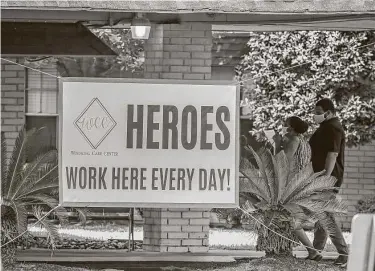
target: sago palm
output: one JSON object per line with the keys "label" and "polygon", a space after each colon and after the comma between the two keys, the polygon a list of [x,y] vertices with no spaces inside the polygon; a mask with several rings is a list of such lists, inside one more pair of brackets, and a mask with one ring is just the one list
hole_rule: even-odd
{"label": "sago palm", "polygon": [[[2,134],[1,143],[1,174],[1,193],[2,245],[27,230],[27,221],[28,211],[33,211],[34,216],[38,219],[42,217],[41,212],[41,208],[56,208],[58,205],[58,201],[55,195],[58,193],[58,173],[57,150],[50,147],[44,147],[40,150],[35,150],[37,135],[39,130],[34,129],[27,131],[23,128],[18,134],[12,154],[8,160],[6,156],[6,143]],[[44,219],[39,221],[48,233],[48,237],[53,247],[59,238],[58,232],[56,226]],[[12,242],[2,248],[4,262],[8,262],[14,260],[15,246],[16,242]],[[60,208],[55,209],[55,213],[60,219],[64,219],[61,212],[64,209]],[[33,159],[27,163],[26,157],[33,157]]]}
{"label": "sago palm", "polygon": [[[292,247],[296,245],[291,240],[298,242],[297,238],[293,235],[293,229],[297,224],[301,224],[307,220],[319,220],[324,228],[329,231],[333,226],[326,215],[327,213],[342,214],[346,214],[346,206],[334,196],[334,185],[337,180],[333,177],[325,175],[324,172],[314,173],[311,163],[302,169],[297,171],[289,165],[296,163],[290,163],[283,151],[274,156],[269,150],[265,149],[256,152],[250,147],[246,147],[246,151],[251,155],[243,155],[240,162],[240,171],[244,177],[240,183],[240,195],[242,199],[244,209],[252,214],[268,227],[289,239],[285,239],[261,225],[257,225],[258,238],[257,245],[257,250],[263,250],[268,254],[292,254]],[[256,167],[248,158],[253,157],[257,163]]]}

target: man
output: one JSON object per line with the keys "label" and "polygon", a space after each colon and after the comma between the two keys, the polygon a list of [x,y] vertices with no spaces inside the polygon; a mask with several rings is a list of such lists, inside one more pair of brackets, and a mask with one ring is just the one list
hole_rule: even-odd
{"label": "man", "polygon": [[[314,172],[320,172],[324,170],[328,176],[334,176],[337,180],[335,187],[337,187],[336,194],[343,181],[344,173],[345,136],[343,128],[339,120],[335,115],[335,108],[333,102],[329,99],[324,98],[316,103],[314,121],[320,125],[320,126],[311,137],[310,142],[312,153],[312,163]],[[348,248],[340,228],[337,224],[333,215],[327,213],[328,219],[332,221],[335,226],[333,228],[330,233],[330,237],[339,254],[345,254],[339,256],[334,263],[337,265],[346,266],[348,257],[343,255],[348,255]],[[316,228],[313,245],[317,250],[322,251],[325,247],[328,236],[327,232],[320,226],[318,221]]]}

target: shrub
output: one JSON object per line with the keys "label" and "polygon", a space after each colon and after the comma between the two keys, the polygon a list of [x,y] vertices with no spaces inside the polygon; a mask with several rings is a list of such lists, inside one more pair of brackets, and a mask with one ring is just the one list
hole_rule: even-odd
{"label": "shrub", "polygon": [[[280,131],[286,118],[293,115],[302,117],[311,124],[310,133],[315,126],[312,120],[312,111],[318,99],[328,97],[333,99],[337,108],[337,114],[342,122],[347,134],[347,142],[349,146],[366,143],[375,139],[375,57],[374,50],[375,32],[303,31],[296,31],[292,32],[283,32],[251,33],[243,59],[237,69],[238,80],[244,80],[241,87],[245,93],[243,99],[248,98],[251,114],[249,118],[253,121],[254,127],[251,131],[260,140],[264,139],[263,131],[270,129]],[[368,43],[373,45],[365,47]]]}
{"label": "shrub", "polygon": [[324,228],[329,232],[332,227],[334,222],[329,220],[326,213],[342,214],[346,214],[346,206],[334,196],[335,184],[336,180],[333,176],[325,176],[324,172],[314,173],[312,167],[311,163],[300,171],[296,171],[290,168],[285,153],[282,151],[275,155],[271,154],[269,150],[262,149],[256,153],[251,147],[246,149],[255,159],[257,163],[257,168],[252,164],[246,156],[241,158],[240,171],[245,177],[240,184],[240,193],[243,208],[269,228],[259,224],[256,229],[258,234],[257,246],[257,250],[264,250],[267,255],[278,254],[284,254],[291,255],[294,243],[277,235],[276,232],[292,240],[298,241],[292,232],[296,224],[301,224],[308,220],[319,220]]}
{"label": "shrub", "polygon": [[358,213],[368,213],[372,214],[375,213],[375,197],[369,197],[362,200],[359,200],[357,206],[356,206]]}
{"label": "shrub", "polygon": [[[1,240],[3,245],[17,236],[27,230],[27,221],[28,211],[32,210],[35,217],[38,219],[42,219],[42,207],[52,209],[58,206],[58,201],[55,196],[58,192],[58,174],[57,151],[50,147],[46,147],[39,150],[33,150],[34,140],[37,140],[37,130],[33,129],[27,132],[24,127],[19,133],[10,160],[6,156],[6,143],[4,137],[1,138],[1,170],[2,174],[1,179],[1,195],[2,199],[1,208]],[[1,248],[3,259],[3,264],[6,265],[14,261],[16,243],[13,242]],[[59,237],[56,226],[50,223],[43,218],[40,222],[47,231],[50,242],[53,248]],[[62,221],[64,218],[61,214],[62,208],[56,208],[55,213]],[[30,163],[26,163],[26,157],[35,157]]]}

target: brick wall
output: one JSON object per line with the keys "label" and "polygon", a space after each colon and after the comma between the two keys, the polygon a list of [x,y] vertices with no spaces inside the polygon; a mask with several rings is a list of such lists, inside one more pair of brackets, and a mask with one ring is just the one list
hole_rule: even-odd
{"label": "brick wall", "polygon": [[[25,72],[23,67],[1,60],[1,131],[3,132],[6,139],[7,147],[7,156],[9,157],[13,149],[19,131],[25,122],[24,106]],[[19,60],[12,58],[8,58],[10,61],[19,62]]]}
{"label": "brick wall", "polygon": [[144,223],[144,234],[143,249],[147,251],[174,252],[204,252],[208,250],[208,242],[210,214],[209,210],[203,209],[146,209],[143,211]]}
{"label": "brick wall", "polygon": [[[145,46],[145,78],[154,79],[167,79],[204,80],[211,79],[211,60],[212,36],[211,25],[201,24],[183,24],[179,25],[153,25],[151,29],[150,37]],[[174,252],[208,252],[209,221],[209,210],[199,209],[146,209],[144,213],[145,217],[144,230],[144,250],[149,251]]]}
{"label": "brick wall", "polygon": [[345,178],[340,193],[341,197],[347,201],[349,210],[348,216],[340,218],[342,228],[346,230],[350,229],[352,217],[356,214],[356,207],[358,200],[362,199],[367,196],[375,196],[375,140],[372,143],[362,146],[354,148],[350,148],[346,150],[345,163]]}
{"label": "brick wall", "polygon": [[200,24],[185,24],[181,25],[153,25],[150,37],[145,46],[145,78],[162,79],[175,79],[198,80],[211,79],[211,61],[212,33],[210,25]]}

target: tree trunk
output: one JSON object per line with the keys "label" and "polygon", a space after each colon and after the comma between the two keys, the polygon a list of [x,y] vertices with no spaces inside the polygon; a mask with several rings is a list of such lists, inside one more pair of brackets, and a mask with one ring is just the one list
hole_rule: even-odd
{"label": "tree trunk", "polygon": [[[257,230],[258,234],[256,249],[258,251],[265,251],[266,255],[269,256],[279,255],[292,256],[293,249],[299,242],[296,236],[292,233],[292,228],[289,222],[283,221],[278,221],[274,218],[272,226],[268,226],[274,231],[271,231],[263,226],[258,226]],[[276,232],[280,234],[276,234]]]}

